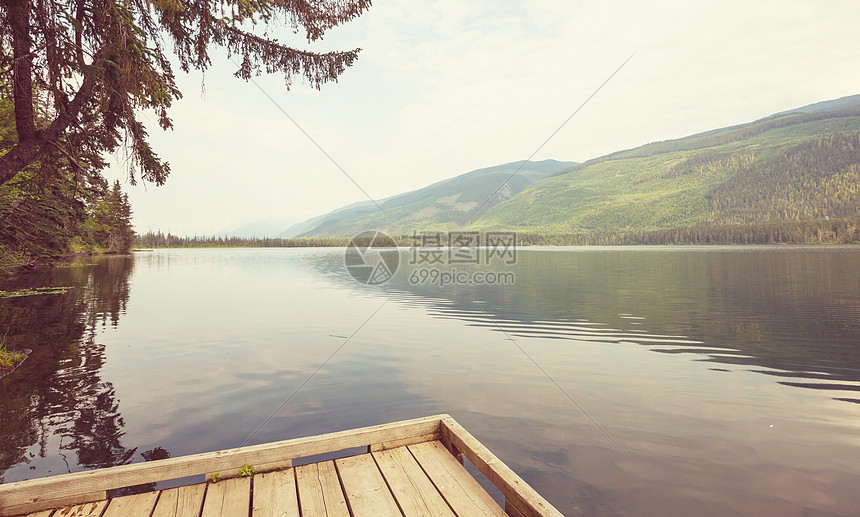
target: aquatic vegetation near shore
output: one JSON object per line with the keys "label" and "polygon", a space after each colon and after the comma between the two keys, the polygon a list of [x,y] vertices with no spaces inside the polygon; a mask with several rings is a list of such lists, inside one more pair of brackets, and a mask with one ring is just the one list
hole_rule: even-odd
{"label": "aquatic vegetation near shore", "polygon": [[5,298],[11,298],[29,296],[37,295],[64,294],[72,287],[40,287],[36,288],[24,289],[19,290],[7,291],[0,290],[0,299]]}
{"label": "aquatic vegetation near shore", "polygon": [[6,335],[4,335],[0,340],[0,379],[13,370],[26,358],[30,351],[8,351]]}

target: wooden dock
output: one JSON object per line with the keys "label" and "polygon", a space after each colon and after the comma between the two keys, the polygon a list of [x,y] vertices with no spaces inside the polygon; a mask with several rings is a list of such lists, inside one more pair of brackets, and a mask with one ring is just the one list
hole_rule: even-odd
{"label": "wooden dock", "polygon": [[[530,517],[562,515],[447,414],[418,419],[246,447],[16,482],[0,485],[0,516],[57,517],[276,517],[497,516]],[[207,482],[133,495],[111,497],[111,492],[121,488],[205,474]],[[464,455],[504,495],[504,509],[483,488],[462,465]],[[296,466],[292,462],[311,456],[331,453],[366,446],[366,453]],[[246,477],[238,476],[243,465],[251,465],[257,474]],[[213,483],[214,473],[220,474],[221,479]]]}

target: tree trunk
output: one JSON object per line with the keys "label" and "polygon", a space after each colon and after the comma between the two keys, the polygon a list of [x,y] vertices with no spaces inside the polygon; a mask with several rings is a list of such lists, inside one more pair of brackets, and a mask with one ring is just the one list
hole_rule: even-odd
{"label": "tree trunk", "polygon": [[7,5],[8,21],[12,34],[13,60],[12,66],[14,111],[18,144],[0,159],[0,185],[10,180],[39,154],[44,144],[37,140],[34,115],[32,73],[33,57],[31,53],[30,16],[30,0],[10,0]]}
{"label": "tree trunk", "polygon": [[35,133],[32,75],[33,56],[31,52],[31,40],[29,20],[30,14],[30,5],[29,0],[10,0],[8,7],[8,19],[12,33],[13,61],[12,69],[13,73],[13,88],[14,108],[17,134],[20,142],[34,137]]}
{"label": "tree trunk", "polygon": [[0,186],[13,178],[20,171],[36,159],[46,144],[46,142],[37,138],[31,138],[21,141],[6,154],[0,157]]}
{"label": "tree trunk", "polygon": [[[36,130],[35,121],[32,69],[33,68],[32,39],[30,32],[30,0],[3,0],[7,2],[8,22],[12,30],[13,64],[13,95],[15,119],[18,142],[8,153],[0,157],[0,186],[14,178],[16,174],[37,159],[47,145],[58,143],[72,121],[91,98],[95,84],[94,73],[85,73],[80,87],[74,97],[45,129],[40,131]],[[101,49],[95,55],[91,66],[98,67],[101,63]]]}

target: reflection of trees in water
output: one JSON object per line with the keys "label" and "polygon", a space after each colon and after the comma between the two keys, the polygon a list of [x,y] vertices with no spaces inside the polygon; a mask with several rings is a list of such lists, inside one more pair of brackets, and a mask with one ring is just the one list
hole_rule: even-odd
{"label": "reflection of trees in water", "polygon": [[16,372],[0,381],[0,427],[3,431],[3,442],[0,446],[0,474],[21,463],[29,463],[34,456],[48,457],[52,439],[58,439],[58,452],[68,471],[131,463],[137,448],[126,448],[121,443],[124,425],[113,385],[99,376],[105,357],[105,346],[96,342],[97,328],[109,325],[115,327],[125,310],[129,295],[129,277],[133,267],[133,257],[113,257],[99,260],[95,265],[45,270],[14,279],[4,285],[4,289],[34,286],[73,286],[66,294],[34,296],[4,300],[0,305],[0,334],[7,332],[10,348],[29,348],[34,351]]}
{"label": "reflection of trees in water", "polygon": [[[495,330],[503,328],[514,337],[536,337],[589,341],[589,336],[564,328],[573,319],[603,324],[618,342],[639,343],[661,353],[692,353],[698,359],[719,365],[757,367],[754,371],[773,376],[846,382],[850,384],[782,383],[798,387],[857,392],[860,379],[860,347],[856,346],[860,328],[856,305],[860,265],[851,249],[758,249],[754,251],[704,250],[700,248],[686,251],[635,249],[598,249],[580,252],[519,251],[519,264],[508,268],[516,274],[515,286],[458,286],[410,285],[409,272],[420,266],[410,266],[407,255],[402,256],[399,274],[382,288],[399,293],[411,303],[423,302],[436,317],[457,318]],[[338,253],[318,261],[317,270],[332,279],[339,275]],[[636,341],[649,334],[683,337],[702,343],[661,344],[657,341]],[[639,325],[632,325],[618,314],[629,312],[648,317]],[[483,270],[503,271],[507,266],[497,264]],[[591,333],[602,332],[600,325],[589,327]],[[853,395],[848,402],[859,402]]]}

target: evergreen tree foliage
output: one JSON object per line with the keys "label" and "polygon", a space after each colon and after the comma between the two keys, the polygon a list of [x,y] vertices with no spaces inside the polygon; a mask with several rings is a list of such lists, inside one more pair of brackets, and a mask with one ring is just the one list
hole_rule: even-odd
{"label": "evergreen tree foliage", "polygon": [[147,130],[140,118],[141,111],[153,111],[162,130],[173,127],[168,112],[173,100],[180,97],[167,47],[182,70],[206,70],[211,63],[209,52],[221,46],[239,64],[235,76],[247,80],[259,73],[283,73],[288,83],[296,76],[305,77],[314,88],[337,77],[357,59],[359,50],[317,53],[290,48],[267,35],[275,25],[286,25],[296,32],[302,27],[308,41],[319,40],[328,29],[357,17],[370,6],[370,0],[321,0],[303,1],[281,0],[3,0],[0,4],[0,66],[6,82],[12,85],[9,98],[13,99],[16,140],[0,158],[0,186],[37,160],[48,164],[64,157],[81,170],[99,171],[105,165],[102,156],[124,145],[129,155],[129,176],[132,183],[138,178],[161,185],[170,173],[169,164],[161,160],[147,141]]}
{"label": "evergreen tree foliage", "polygon": [[[111,189],[101,174],[83,171],[71,165],[66,157],[56,161],[34,161],[10,181],[0,186],[0,272],[6,267],[35,262],[51,261],[73,253],[126,253],[136,241],[131,222],[131,208],[126,194],[122,192],[118,180]],[[12,126],[11,102],[0,103],[0,135],[14,137]],[[0,144],[0,153],[8,152],[5,138]]]}

